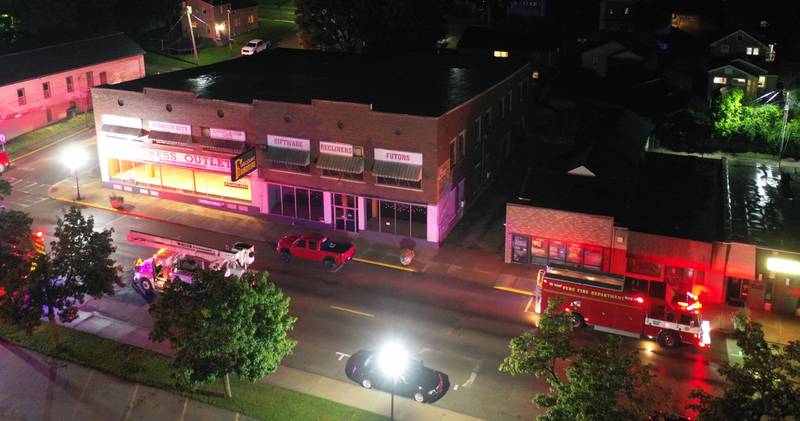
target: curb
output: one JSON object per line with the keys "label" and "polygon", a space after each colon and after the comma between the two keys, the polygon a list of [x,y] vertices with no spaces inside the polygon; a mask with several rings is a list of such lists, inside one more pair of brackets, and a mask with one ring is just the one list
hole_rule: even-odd
{"label": "curb", "polygon": [[509,287],[501,286],[494,286],[495,289],[527,296],[534,296],[533,292],[518,289]]}
{"label": "curb", "polygon": [[393,269],[417,273],[415,272],[419,272],[415,269],[398,265],[395,265],[376,261],[360,258],[355,257],[351,260],[369,264],[385,267]]}
{"label": "curb", "polygon": [[[148,215],[123,210],[119,210],[114,208],[102,205],[60,197],[51,197],[53,200],[74,205],[93,208],[119,214],[175,225],[190,228],[197,228],[188,225],[179,223]],[[355,257],[351,260],[363,263],[378,266],[415,273],[418,272],[416,269],[365,259]]]}

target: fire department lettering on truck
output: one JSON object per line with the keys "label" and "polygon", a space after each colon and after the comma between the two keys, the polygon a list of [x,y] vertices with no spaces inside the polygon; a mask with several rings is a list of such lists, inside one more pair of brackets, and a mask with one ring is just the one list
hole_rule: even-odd
{"label": "fire department lettering on truck", "polygon": [[633,298],[631,297],[597,291],[566,285],[558,282],[546,281],[551,287],[560,289],[564,291],[569,292],[587,295],[594,297],[600,298],[613,299],[615,300],[632,302]]}

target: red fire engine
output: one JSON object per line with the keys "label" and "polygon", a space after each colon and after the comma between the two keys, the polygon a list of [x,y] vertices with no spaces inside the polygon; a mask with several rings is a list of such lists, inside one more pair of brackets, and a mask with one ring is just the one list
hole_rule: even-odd
{"label": "red fire engine", "polygon": [[643,336],[658,340],[663,347],[675,347],[682,343],[693,344],[700,348],[707,348],[710,344],[710,322],[702,319],[700,310],[702,306],[698,298],[690,293],[674,293],[663,282],[646,280],[592,271],[579,270],[562,266],[550,265],[538,273],[535,312],[540,313],[546,308],[550,299],[559,298],[563,300],[562,310],[573,313],[576,327],[592,326],[596,330],[638,338]]}

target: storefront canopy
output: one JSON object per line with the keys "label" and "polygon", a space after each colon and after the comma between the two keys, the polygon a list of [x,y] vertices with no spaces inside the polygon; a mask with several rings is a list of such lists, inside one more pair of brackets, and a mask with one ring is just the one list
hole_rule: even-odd
{"label": "storefront canopy", "polygon": [[155,131],[150,131],[148,135],[149,138],[160,143],[170,144],[183,145],[191,143],[191,136],[187,134],[178,134],[169,132]]}
{"label": "storefront canopy", "polygon": [[310,164],[310,155],[309,151],[296,149],[282,148],[271,146],[267,151],[267,161],[285,164],[306,166]]}
{"label": "storefront canopy", "polygon": [[137,138],[141,137],[143,134],[143,130],[139,128],[134,128],[114,125],[106,124],[101,125],[101,132],[105,133],[124,137]]}
{"label": "storefront canopy", "polygon": [[317,167],[325,170],[338,171],[357,174],[363,173],[364,169],[364,158],[362,157],[335,155],[322,153],[317,162]]}
{"label": "storefront canopy", "polygon": [[397,179],[416,182],[421,180],[422,176],[422,167],[420,166],[396,162],[376,160],[373,169],[374,176]]}

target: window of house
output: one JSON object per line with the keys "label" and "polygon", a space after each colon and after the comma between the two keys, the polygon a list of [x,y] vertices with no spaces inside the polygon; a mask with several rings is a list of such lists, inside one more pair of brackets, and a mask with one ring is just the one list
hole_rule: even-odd
{"label": "window of house", "polygon": [[100,84],[107,84],[107,72],[100,72],[99,76],[100,78]]}
{"label": "window of house", "polygon": [[[531,78],[534,79],[538,79],[540,78],[540,74],[539,71],[533,71],[531,75]],[[597,64],[593,62],[593,65],[595,65]]]}
{"label": "window of house", "polygon": [[625,7],[624,9],[624,13],[625,15],[629,15],[630,13],[630,9],[629,7]]}
{"label": "window of house", "polygon": [[492,108],[490,108],[485,112],[485,116],[486,124],[487,129],[492,127],[493,123],[492,118]]}
{"label": "window of house", "polygon": [[764,88],[766,83],[766,79],[764,76],[760,76],[758,80],[758,87],[760,88]]}
{"label": "window of house", "polygon": [[86,77],[87,85],[88,87],[92,87],[94,86],[93,73],[92,71],[88,71],[87,73],[86,71]]}
{"label": "window of house", "polygon": [[504,96],[500,98],[500,118],[501,120],[505,118],[505,109],[506,111],[505,105],[506,97]]}
{"label": "window of house", "polygon": [[248,23],[251,24],[255,23],[255,16],[253,15],[249,15],[248,18]]}
{"label": "window of house", "polygon": [[755,56],[759,55],[759,48],[755,48],[755,46],[752,51],[752,55],[756,55]]}
{"label": "window of house", "polygon": [[503,58],[507,58],[509,55],[508,51],[501,51],[497,50],[493,52],[494,57]]}
{"label": "window of house", "polygon": [[746,54],[749,55],[753,55],[753,48],[751,47],[747,47],[746,50]]}
{"label": "window of house", "polygon": [[473,130],[475,137],[475,141],[474,146],[476,149],[481,146],[482,136],[482,126],[481,117],[479,117],[473,121]]}
{"label": "window of house", "polygon": [[73,77],[72,76],[68,76],[67,78],[66,76],[66,82],[67,92],[70,93],[74,91]]}
{"label": "window of house", "polygon": [[461,159],[465,158],[466,152],[465,135],[465,131],[463,131],[458,135],[457,140],[457,145],[458,149],[460,152]]}
{"label": "window of house", "polygon": [[21,89],[17,89],[18,103],[20,106],[25,105],[27,101],[26,102],[25,89],[23,88],[19,88]]}
{"label": "window of house", "polygon": [[742,78],[734,78],[733,81],[734,82],[738,84],[744,84],[746,83],[746,79]]}
{"label": "window of house", "polygon": [[723,53],[729,53],[729,45],[727,44],[723,44],[721,45],[720,46],[720,52]]}
{"label": "window of house", "polygon": [[450,141],[449,148],[450,163],[450,167],[451,169],[456,165],[458,156],[457,153],[457,144],[456,139],[458,138],[454,138],[454,139]]}
{"label": "window of house", "polygon": [[513,90],[509,90],[508,95],[508,109],[509,113],[511,113],[513,109]]}
{"label": "window of house", "polygon": [[43,94],[45,99],[51,98],[51,95],[50,82],[45,82],[42,84]]}
{"label": "window of house", "polygon": [[737,41],[742,41],[743,37],[741,34],[738,34],[736,38],[737,38]]}
{"label": "window of house", "polygon": [[727,78],[725,77],[714,77],[713,79],[713,83],[718,84],[723,84],[721,85],[727,84]]}

